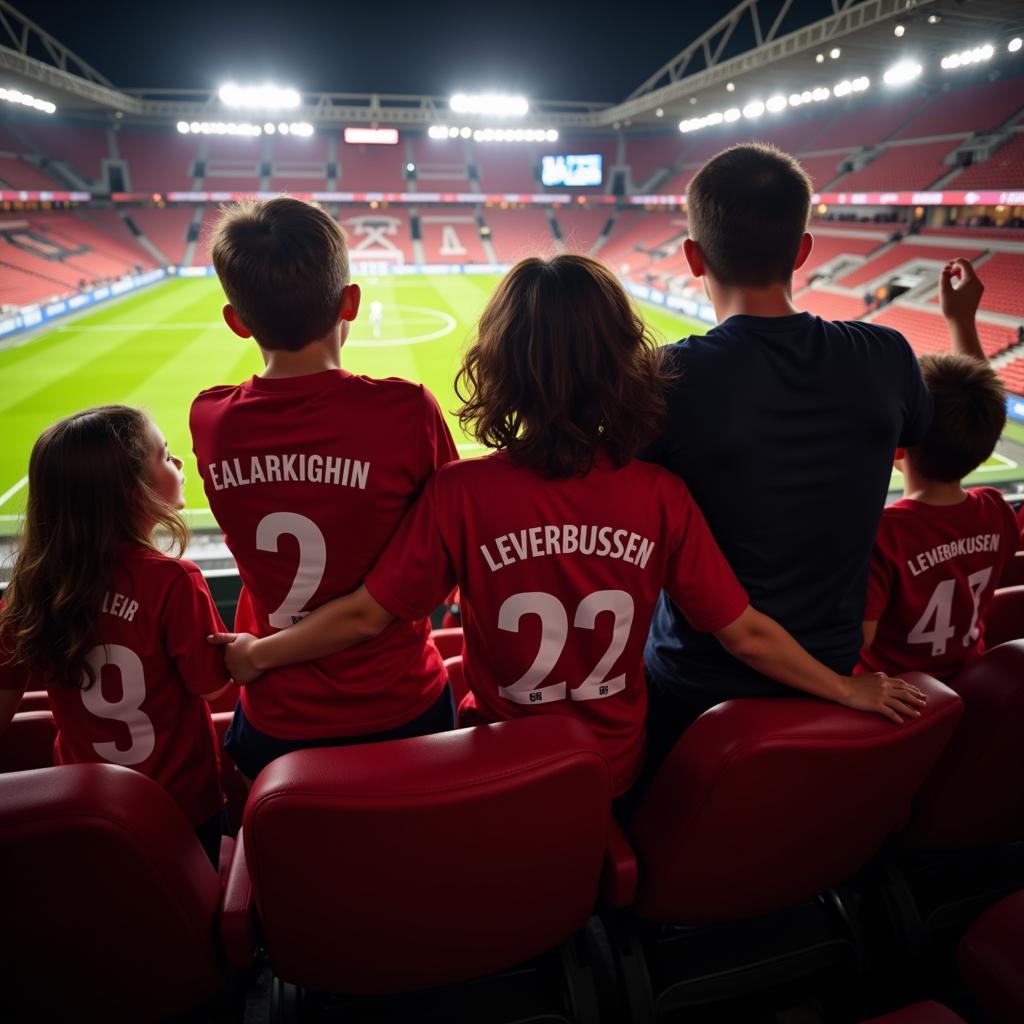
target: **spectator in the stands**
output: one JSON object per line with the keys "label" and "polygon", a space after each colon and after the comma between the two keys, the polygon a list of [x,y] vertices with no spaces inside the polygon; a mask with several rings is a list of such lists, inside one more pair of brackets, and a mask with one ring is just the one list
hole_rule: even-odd
{"label": "spectator in the stands", "polygon": [[920,363],[935,404],[931,429],[918,445],[897,449],[896,465],[904,475],[904,498],[885,508],[871,562],[864,626],[864,646],[858,671],[895,673],[918,670],[948,681],[984,651],[984,615],[1008,561],[1017,549],[1020,528],[1003,494],[994,487],[963,488],[961,480],[990,456],[1007,420],[1005,390],[984,356],[974,319],[984,289],[968,260],[956,259],[943,268],[940,285],[941,308],[948,324],[955,354],[923,356]]}
{"label": "spectator in the stands", "polygon": [[[692,275],[703,279],[719,323],[705,336],[693,336],[667,348],[666,357],[677,378],[667,393],[668,414],[663,436],[642,454],[684,478],[753,605],[783,624],[806,649],[838,673],[849,673],[858,660],[869,558],[887,492],[895,448],[920,443],[931,424],[932,402],[913,351],[899,332],[870,322],[830,322],[797,309],[792,300],[792,274],[807,261],[813,242],[807,228],[813,186],[795,159],[767,145],[732,146],[706,163],[688,185],[689,237],[683,245]],[[732,658],[712,636],[695,630],[675,604],[662,594],[645,653],[651,691],[650,740],[657,757],[696,716],[723,699],[790,693]]]}

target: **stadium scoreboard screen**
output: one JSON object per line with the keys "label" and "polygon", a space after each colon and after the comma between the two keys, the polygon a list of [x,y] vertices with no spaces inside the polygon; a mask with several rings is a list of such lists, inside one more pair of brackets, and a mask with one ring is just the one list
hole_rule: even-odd
{"label": "stadium scoreboard screen", "polygon": [[576,187],[597,186],[602,183],[602,156],[598,154],[559,154],[557,155],[543,155],[542,160],[542,185],[547,186],[557,186]]}

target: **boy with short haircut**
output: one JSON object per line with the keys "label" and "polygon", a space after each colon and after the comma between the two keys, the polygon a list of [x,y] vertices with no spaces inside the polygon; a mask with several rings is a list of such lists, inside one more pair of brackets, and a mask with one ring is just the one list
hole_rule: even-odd
{"label": "boy with short haircut", "polygon": [[983,355],[973,320],[984,289],[967,260],[955,260],[943,269],[940,292],[942,307],[960,354],[922,356],[923,376],[935,403],[931,429],[919,444],[896,450],[896,465],[904,475],[904,498],[885,508],[871,561],[864,627],[864,646],[857,672],[920,670],[948,681],[984,651],[983,617],[1008,560],[1013,557],[1020,531],[1012,510],[999,490],[989,487],[963,488],[962,479],[990,457],[1007,419],[1005,390]]}
{"label": "boy with short haircut", "polygon": [[[211,238],[212,260],[229,302],[223,310],[226,323],[238,337],[256,339],[266,370],[240,385],[209,388],[194,400],[190,417],[193,445],[210,506],[235,557],[243,583],[234,628],[263,636],[291,625],[321,603],[358,587],[434,470],[458,456],[435,398],[423,387],[397,378],[377,379],[354,375],[341,369],[341,349],[359,309],[360,287],[349,282],[347,247],[340,226],[320,208],[287,196],[265,201],[246,201],[226,209]],[[437,732],[453,726],[453,712],[443,664],[429,636],[428,620],[397,622],[374,641],[319,661],[278,669],[242,693],[225,745],[244,774],[251,779],[276,756],[297,748]]]}
{"label": "boy with short haircut", "polygon": [[[664,349],[675,380],[666,393],[667,417],[661,437],[643,455],[683,478],[753,605],[783,625],[811,653],[839,674],[851,673],[858,660],[869,557],[887,491],[895,448],[920,442],[931,423],[931,401],[914,354],[900,333],[874,323],[828,321],[799,310],[792,299],[792,275],[809,257],[814,239],[807,232],[813,186],[796,160],[768,145],[734,145],[708,161],[689,183],[687,201],[689,236],[683,245],[692,275],[702,280],[719,322],[704,336],[692,336]],[[783,695],[784,689],[731,657],[712,635],[699,633],[667,596],[661,595],[644,655],[652,694],[648,722],[656,758],[691,721],[712,705],[736,697]]]}

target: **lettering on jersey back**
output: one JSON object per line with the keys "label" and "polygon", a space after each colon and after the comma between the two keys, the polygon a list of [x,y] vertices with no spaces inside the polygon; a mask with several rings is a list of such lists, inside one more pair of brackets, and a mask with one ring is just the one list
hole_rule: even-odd
{"label": "lettering on jersey back", "polygon": [[538,526],[508,533],[494,538],[490,545],[484,544],[479,548],[491,572],[525,559],[559,555],[583,554],[617,559],[645,568],[655,545],[653,541],[634,532],[609,526],[563,524]]}
{"label": "lettering on jersey back", "polygon": [[371,462],[343,457],[301,453],[268,454],[226,459],[210,463],[207,469],[210,480],[218,491],[236,487],[265,483],[302,482],[366,489]]}
{"label": "lettering on jersey back", "polygon": [[112,594],[107,591],[104,596],[101,608],[102,612],[122,619],[131,623],[139,607],[139,602],[117,592]]}
{"label": "lettering on jersey back", "polygon": [[982,552],[999,550],[1000,534],[980,534],[938,545],[905,561],[911,574],[916,577],[934,567],[957,557]]}

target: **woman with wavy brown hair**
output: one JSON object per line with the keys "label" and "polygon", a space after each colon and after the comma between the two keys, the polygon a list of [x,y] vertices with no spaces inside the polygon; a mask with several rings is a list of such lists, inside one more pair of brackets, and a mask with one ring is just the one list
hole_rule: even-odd
{"label": "woman with wavy brown hair", "polygon": [[28,476],[28,505],[18,555],[0,614],[0,732],[8,726],[26,687],[46,689],[56,723],[55,764],[107,761],[131,767],[160,783],[180,805],[216,866],[220,839],[221,792],[216,740],[206,700],[215,698],[231,682],[221,659],[213,657],[201,637],[223,625],[197,566],[160,552],[155,535],[158,529],[168,535],[178,555],[184,550],[189,532],[178,510],[183,507],[181,461],[172,455],[158,429],[142,411],[124,406],[101,406],[67,417],[45,430],[32,448]]}
{"label": "woman with wavy brown hair", "polygon": [[314,611],[300,623],[265,639],[225,633],[228,663],[238,680],[249,680],[270,667],[321,656],[383,631],[393,619],[429,615],[457,582],[461,588],[465,635],[464,674],[469,690],[459,709],[463,725],[540,714],[575,715],[591,726],[609,756],[615,797],[633,787],[644,763],[646,694],[642,653],[655,603],[663,588],[697,628],[713,632],[734,655],[783,683],[897,720],[918,714],[919,692],[897,680],[842,678],[812,658],[779,625],[752,609],[683,482],[661,468],[632,459],[633,452],[658,432],[663,414],[663,376],[657,346],[616,279],[604,265],[583,256],[522,260],[505,277],[488,303],[457,379],[461,423],[493,454],[438,469],[361,588]]}

